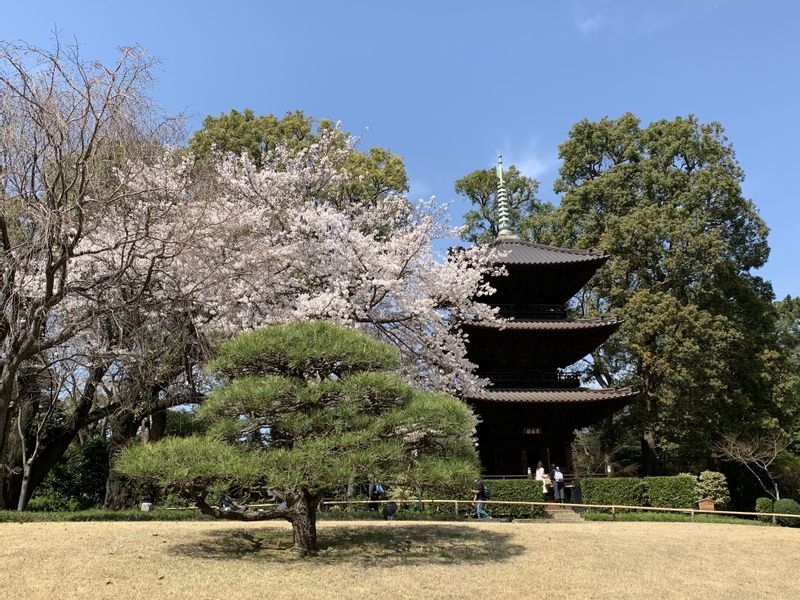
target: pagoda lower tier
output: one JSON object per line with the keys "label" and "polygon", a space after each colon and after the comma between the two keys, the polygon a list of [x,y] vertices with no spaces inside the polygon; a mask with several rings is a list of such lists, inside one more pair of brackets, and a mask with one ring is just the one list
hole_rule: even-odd
{"label": "pagoda lower tier", "polygon": [[575,430],[590,426],[615,413],[635,398],[637,392],[631,388],[611,389],[588,389],[584,388],[558,389],[541,388],[537,389],[490,388],[466,398],[480,419],[477,430],[478,448],[482,466],[486,475],[522,475],[530,467],[534,470],[538,461],[546,465],[558,464],[564,472],[573,472],[571,449]]}

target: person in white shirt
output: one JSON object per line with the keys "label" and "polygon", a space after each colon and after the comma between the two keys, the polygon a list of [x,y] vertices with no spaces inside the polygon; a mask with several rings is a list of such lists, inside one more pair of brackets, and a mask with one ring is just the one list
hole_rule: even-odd
{"label": "person in white shirt", "polygon": [[565,487],[564,476],[557,465],[554,471],[552,484],[554,492],[554,498],[556,502],[564,503],[565,499]]}
{"label": "person in white shirt", "polygon": [[543,495],[547,493],[547,482],[545,472],[542,461],[538,461],[535,473],[535,480],[542,482],[542,489]]}

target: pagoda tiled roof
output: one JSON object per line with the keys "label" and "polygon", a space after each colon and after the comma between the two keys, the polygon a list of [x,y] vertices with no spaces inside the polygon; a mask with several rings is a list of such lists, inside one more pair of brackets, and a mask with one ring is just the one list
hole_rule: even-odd
{"label": "pagoda tiled roof", "polygon": [[634,388],[627,387],[625,388],[607,388],[589,389],[585,388],[571,389],[487,389],[468,396],[468,400],[503,403],[531,404],[598,403],[620,401],[631,401],[638,393]]}
{"label": "pagoda tiled roof", "polygon": [[524,240],[508,239],[500,239],[491,244],[492,248],[505,254],[497,261],[501,264],[518,265],[551,265],[598,262],[607,260],[610,255],[601,251],[570,249],[540,244]]}
{"label": "pagoda tiled roof", "polygon": [[464,323],[465,328],[476,328],[513,331],[577,331],[618,327],[622,321],[615,316],[589,319],[573,320],[558,320],[554,319],[546,320],[513,319],[495,322]]}

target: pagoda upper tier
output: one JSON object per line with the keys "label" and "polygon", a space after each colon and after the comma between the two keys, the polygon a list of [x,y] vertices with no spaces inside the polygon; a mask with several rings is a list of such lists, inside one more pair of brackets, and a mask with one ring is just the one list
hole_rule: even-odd
{"label": "pagoda upper tier", "polygon": [[514,390],[512,403],[517,404],[574,406],[583,402],[593,405],[594,409],[585,415],[590,423],[595,413],[615,412],[636,394],[631,390],[588,390],[581,388],[578,373],[561,371],[599,348],[621,325],[621,321],[614,316],[576,320],[567,318],[567,303],[610,257],[606,252],[560,248],[517,239],[513,237],[499,237],[491,246],[498,254],[497,262],[507,270],[507,275],[492,277],[490,282],[497,292],[481,300],[499,309],[500,323],[464,323],[463,327],[468,336],[467,357],[477,366],[476,374],[492,382],[486,392],[470,399],[479,403],[508,403],[512,396],[498,395],[501,390]]}
{"label": "pagoda upper tier", "polygon": [[468,358],[477,365],[479,375],[489,377],[489,372],[508,371],[526,371],[534,369],[564,368],[576,362],[593,351],[621,326],[621,320],[612,317],[571,321],[550,319],[546,320],[522,320],[516,319],[496,324],[463,324],[464,331],[469,335]]}
{"label": "pagoda upper tier", "polygon": [[606,252],[566,249],[511,238],[497,240],[490,246],[499,253],[498,262],[506,267],[509,275],[490,278],[489,282],[497,290],[488,301],[500,309],[500,316],[511,316],[531,319],[566,318],[564,305],[585,285],[594,274],[610,258]]}

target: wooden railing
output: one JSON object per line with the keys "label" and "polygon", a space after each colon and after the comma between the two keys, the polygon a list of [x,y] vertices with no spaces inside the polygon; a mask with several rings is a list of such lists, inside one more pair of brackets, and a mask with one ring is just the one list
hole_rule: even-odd
{"label": "wooden railing", "polygon": [[574,372],[566,372],[558,370],[535,370],[531,371],[509,370],[484,370],[478,369],[477,374],[481,377],[488,378],[494,386],[501,387],[541,387],[563,389],[577,388],[581,380],[579,374]]}
{"label": "wooden railing", "polygon": [[561,304],[540,304],[518,303],[499,304],[489,303],[493,306],[499,308],[499,316],[504,317],[513,317],[521,319],[551,319],[558,320],[566,318],[567,315],[565,305]]}
{"label": "wooden railing", "polygon": [[[702,514],[731,516],[749,518],[785,518],[800,519],[800,515],[796,514],[716,510],[705,510],[690,508],[670,508],[639,506],[572,503],[557,503],[558,508],[573,508],[603,510],[608,510],[612,516],[612,520],[616,520],[616,515],[621,512],[635,512],[639,511],[687,514],[693,520],[695,515]],[[354,505],[382,505],[392,502],[399,506],[406,505],[448,505],[453,507],[456,515],[460,514],[461,507],[468,507],[469,512],[473,511],[474,501],[463,499],[386,499],[384,500],[328,500],[321,502],[321,506]],[[485,500],[480,503],[490,506],[525,506],[530,507],[532,511],[537,507],[554,507],[554,502]],[[247,508],[259,508],[276,506],[274,502],[265,504],[251,504]],[[192,510],[198,507],[174,507],[165,510]]]}
{"label": "wooden railing", "polygon": [[[611,505],[572,503],[558,503],[558,508],[576,508],[609,510],[614,521],[619,512],[631,512],[642,511],[687,514],[693,520],[695,515],[701,514],[756,518],[787,518],[800,519],[800,515],[796,514],[716,510],[705,510],[690,508],[672,508],[620,505]],[[457,515],[460,507],[465,505],[471,508],[476,502],[462,499],[428,500],[408,499],[388,500],[362,501],[322,501],[323,506],[343,505],[385,504],[392,501],[399,506],[404,504],[421,505],[429,504],[434,505],[452,505]],[[484,500],[480,504],[491,506],[529,506],[532,510],[536,507],[552,507],[554,502],[540,502]]]}
{"label": "wooden railing", "polygon": [[[519,475],[515,474],[504,475],[486,475],[482,478],[486,480],[521,479],[533,479],[533,475],[529,476],[526,474]],[[574,487],[580,480],[582,476],[574,473],[563,473],[566,487]]]}

